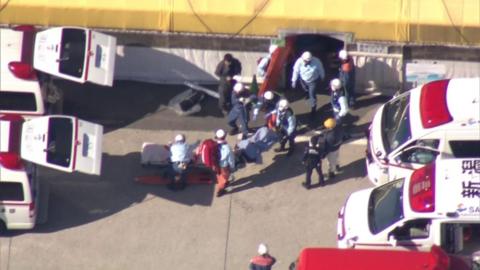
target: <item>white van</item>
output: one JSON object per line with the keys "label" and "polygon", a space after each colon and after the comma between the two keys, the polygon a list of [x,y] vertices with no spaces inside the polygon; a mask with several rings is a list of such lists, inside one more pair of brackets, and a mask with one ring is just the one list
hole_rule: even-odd
{"label": "white van", "polygon": [[37,169],[34,164],[24,164],[22,169],[8,168],[8,164],[7,166],[0,164],[0,231],[6,229],[10,230],[17,229],[31,229],[35,226],[38,211],[37,210],[39,203],[39,182],[36,173]]}
{"label": "white van", "polygon": [[449,253],[466,255],[470,256],[475,252],[480,250],[480,159],[453,159],[449,160],[439,160],[414,171],[411,177],[397,179],[380,186],[359,191],[352,193],[338,214],[337,239],[339,248],[390,249],[401,249],[427,251],[433,245],[439,246]]}
{"label": "white van", "polygon": [[88,81],[96,84],[112,86],[115,60],[116,54],[116,40],[114,37],[84,28],[76,27],[55,27],[37,33],[35,39],[34,59],[33,66],[35,69],[65,79],[81,83]]}
{"label": "white van", "polygon": [[425,84],[394,98],[379,108],[374,117],[369,129],[366,162],[369,179],[376,185],[380,185],[390,180],[409,176],[414,170],[437,160],[456,158],[480,158],[480,78],[462,78],[436,81]]}
{"label": "white van", "polygon": [[45,93],[40,86],[36,72],[32,69],[33,59],[33,51],[35,32],[33,27],[22,26],[12,29],[0,29],[0,46],[1,51],[0,64],[0,114],[20,114],[29,117],[44,115],[46,110],[44,101]]}
{"label": "white van", "polygon": [[11,29],[0,29],[0,114],[19,114],[29,118],[46,114],[46,100],[53,96],[46,92],[52,92],[46,74],[81,83],[88,81],[96,84],[112,86],[113,78],[116,48],[116,38],[84,28],[72,27],[57,27],[38,32],[34,27],[22,25]]}
{"label": "white van", "polygon": [[76,171],[99,175],[101,170],[101,165],[103,126],[91,123],[69,116],[46,116],[25,120],[20,115],[8,114],[0,117],[0,228],[13,229],[29,229],[34,227],[37,215],[39,192],[37,165],[40,165],[68,172]]}

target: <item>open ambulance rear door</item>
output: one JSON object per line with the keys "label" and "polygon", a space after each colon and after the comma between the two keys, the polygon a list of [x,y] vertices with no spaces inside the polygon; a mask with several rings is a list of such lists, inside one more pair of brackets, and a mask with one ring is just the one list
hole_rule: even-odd
{"label": "open ambulance rear door", "polygon": [[62,78],[82,83],[87,81],[102,85],[112,86],[116,51],[116,38],[86,28],[70,27],[55,27],[37,33],[35,38],[34,61],[34,68],[40,71]]}
{"label": "open ambulance rear door", "polygon": [[22,127],[21,144],[21,157],[31,162],[58,170],[69,172],[77,171],[89,174],[100,175],[101,166],[103,127],[100,125],[81,120],[71,116],[63,116],[56,115],[41,117],[29,120],[24,123]]}

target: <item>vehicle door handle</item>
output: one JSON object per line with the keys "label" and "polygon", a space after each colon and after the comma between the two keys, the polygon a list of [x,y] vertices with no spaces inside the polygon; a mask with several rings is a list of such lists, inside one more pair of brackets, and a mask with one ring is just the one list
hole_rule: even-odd
{"label": "vehicle door handle", "polygon": [[11,209],[9,209],[9,213],[11,214],[15,213],[16,210],[13,208]]}

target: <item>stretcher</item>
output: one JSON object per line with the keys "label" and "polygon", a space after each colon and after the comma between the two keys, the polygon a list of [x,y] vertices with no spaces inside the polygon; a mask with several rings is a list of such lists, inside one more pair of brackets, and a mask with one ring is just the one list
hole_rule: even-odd
{"label": "stretcher", "polygon": [[[147,167],[155,170],[149,170],[149,174],[138,176],[134,178],[135,182],[140,184],[155,185],[168,185],[171,181],[168,173],[171,169],[171,165],[168,160],[170,155],[169,146],[151,143],[145,143],[142,145],[141,158],[141,163],[143,167]],[[187,185],[192,184],[214,184],[216,181],[216,176],[213,170],[198,162],[201,159],[194,158],[191,164],[188,165],[186,172]]]}
{"label": "stretcher", "polygon": [[[200,165],[192,164],[187,170],[186,174],[187,180],[187,184],[212,184],[216,182],[216,177],[214,172],[208,168]],[[163,173],[159,172],[158,174],[152,175],[144,175],[135,177],[134,181],[141,184],[156,185],[165,185],[170,183],[172,180]]]}

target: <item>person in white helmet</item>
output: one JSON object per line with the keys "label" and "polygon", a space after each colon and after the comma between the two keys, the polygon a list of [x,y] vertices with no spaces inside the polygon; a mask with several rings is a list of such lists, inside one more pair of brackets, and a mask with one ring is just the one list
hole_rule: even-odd
{"label": "person in white helmet", "polygon": [[238,133],[239,129],[237,122],[237,120],[240,124],[242,136],[247,137],[248,135],[248,111],[247,107],[250,100],[250,95],[249,91],[245,89],[244,85],[241,83],[237,83],[234,85],[233,92],[231,98],[232,109],[230,111],[227,117],[228,124],[231,128],[229,134],[234,135]]}
{"label": "person in white helmet", "polygon": [[331,104],[333,111],[335,119],[337,123],[338,124],[342,123],[349,110],[347,98],[346,99],[344,88],[340,79],[336,78],[330,81],[331,97]]}
{"label": "person in white helmet", "polygon": [[339,53],[340,64],[339,73],[339,77],[343,84],[346,91],[346,96],[350,107],[355,104],[355,68],[353,58],[348,54],[346,50],[340,50]]}
{"label": "person in white helmet", "polygon": [[227,136],[226,132],[222,129],[218,129],[215,133],[215,141],[217,142],[220,155],[219,156],[219,170],[216,175],[217,179],[217,183],[216,194],[217,197],[223,196],[226,192],[225,188],[228,184],[231,173],[235,170],[235,158],[234,153],[232,149],[228,144],[226,140],[226,136]]}
{"label": "person in white helmet", "polygon": [[261,77],[265,77],[269,65],[271,60],[272,55],[276,50],[278,46],[273,44],[269,46],[269,52],[267,56],[262,57],[258,63],[257,70],[257,76]]}
{"label": "person in white helmet", "polygon": [[265,113],[266,111],[267,113],[272,111],[275,110],[278,105],[278,103],[281,99],[281,96],[273,91],[269,90],[263,94],[263,100],[262,105],[264,109]]}
{"label": "person in white helmet", "polygon": [[292,155],[295,147],[296,127],[297,127],[295,115],[293,111],[289,106],[289,102],[285,99],[279,100],[278,106],[275,112],[274,111],[275,117],[275,127],[280,136],[280,148],[275,150],[278,152],[285,151],[285,146],[288,141],[289,146],[288,150],[287,155],[288,156]]}
{"label": "person in white helmet", "polygon": [[276,259],[269,254],[268,247],[265,243],[260,243],[257,250],[258,254],[258,255],[254,256],[250,261],[249,268],[249,270],[271,270],[276,261]]}
{"label": "person in white helmet", "polygon": [[267,90],[258,98],[253,111],[253,120],[255,121],[260,111],[262,111],[268,114],[274,111],[277,107],[279,100],[280,102],[281,96],[278,94],[271,90]]}
{"label": "person in white helmet", "polygon": [[321,60],[313,56],[309,51],[305,51],[296,61],[293,67],[291,82],[291,87],[296,89],[297,80],[300,80],[301,85],[304,91],[308,93],[309,100],[310,106],[310,118],[313,122],[316,114],[317,103],[316,94],[318,85],[324,80],[325,76],[325,71]]}
{"label": "person in white helmet", "polygon": [[215,71],[215,75],[219,76],[219,84],[218,88],[219,98],[219,108],[224,114],[230,110],[230,95],[233,87],[236,82],[233,76],[240,75],[242,70],[242,66],[239,60],[233,57],[233,55],[229,53],[226,53],[223,58],[217,65]]}
{"label": "person in white helmet", "polygon": [[186,138],[184,134],[177,134],[174,139],[174,142],[170,144],[170,160],[172,164],[172,171],[170,174],[171,182],[167,187],[170,189],[175,190],[184,189],[186,185],[186,175],[187,167],[191,164],[192,158],[192,153],[194,149],[198,146],[199,142],[197,142],[194,144],[190,144],[186,143]]}

